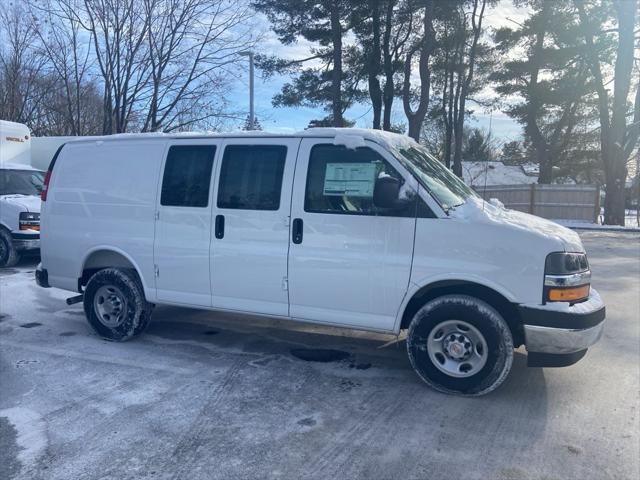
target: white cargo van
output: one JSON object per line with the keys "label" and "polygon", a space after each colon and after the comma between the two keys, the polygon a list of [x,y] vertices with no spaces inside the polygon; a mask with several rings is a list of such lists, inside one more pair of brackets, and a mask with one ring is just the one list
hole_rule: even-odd
{"label": "white cargo van", "polygon": [[42,262],[35,273],[38,284],[79,292],[89,322],[99,335],[112,340],[126,340],[144,331],[156,303],[238,312],[395,334],[407,328],[407,348],[410,362],[423,381],[443,392],[479,395],[498,387],[511,369],[514,347],[527,346],[529,366],[561,366],[574,364],[601,335],[605,312],[600,296],[590,286],[590,271],[583,246],[577,234],[552,222],[485,202],[419,145],[403,136],[358,129],[311,129],[294,135],[120,136],[71,142],[60,148],[47,173],[42,199]]}

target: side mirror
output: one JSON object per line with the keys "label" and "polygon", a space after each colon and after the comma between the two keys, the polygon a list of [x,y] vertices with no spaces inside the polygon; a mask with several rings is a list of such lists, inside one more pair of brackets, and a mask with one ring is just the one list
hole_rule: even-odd
{"label": "side mirror", "polygon": [[400,188],[400,181],[394,177],[388,176],[384,176],[377,179],[374,186],[373,197],[373,202],[376,207],[383,208],[397,208],[400,204],[399,198]]}

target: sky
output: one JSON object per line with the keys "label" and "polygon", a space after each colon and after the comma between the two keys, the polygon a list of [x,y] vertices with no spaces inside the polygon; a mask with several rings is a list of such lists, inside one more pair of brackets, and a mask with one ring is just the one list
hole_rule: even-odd
{"label": "sky", "polygon": [[[297,131],[306,128],[310,120],[322,118],[327,114],[321,108],[291,107],[274,108],[271,103],[272,98],[290,78],[276,75],[267,79],[263,78],[260,71],[256,68],[255,87],[255,107],[256,115],[264,130],[279,132]],[[477,106],[471,106],[474,110],[473,118],[468,121],[469,126],[491,130],[493,137],[501,143],[520,138],[522,127],[500,110],[487,111]],[[259,53],[274,54],[289,59],[300,58],[308,54],[310,45],[304,41],[290,46],[283,46],[270,29],[268,20],[260,15],[257,20],[257,28],[263,32],[263,39],[256,50]],[[527,17],[528,9],[515,7],[510,0],[502,0],[486,13],[484,22],[488,30],[509,25],[514,26],[514,21],[519,23]],[[240,75],[227,97],[227,101],[249,112],[249,86],[248,69]],[[370,128],[373,119],[370,104],[358,104],[347,110],[345,117],[356,122],[357,127]],[[393,123],[407,123],[399,99],[394,102],[392,119]]]}

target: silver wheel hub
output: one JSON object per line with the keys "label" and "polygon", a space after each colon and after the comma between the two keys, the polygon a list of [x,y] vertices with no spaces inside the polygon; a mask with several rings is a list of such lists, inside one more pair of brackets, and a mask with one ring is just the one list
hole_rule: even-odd
{"label": "silver wheel hub", "polygon": [[456,320],[448,320],[440,323],[432,329],[427,339],[427,350],[431,361],[440,371],[452,377],[461,378],[469,377],[479,372],[485,366],[488,356],[488,350],[485,338],[477,328],[467,322]]}
{"label": "silver wheel hub", "polygon": [[111,328],[119,326],[123,321],[126,315],[127,309],[127,301],[121,290],[114,286],[110,285],[106,285],[100,287],[96,292],[94,299],[94,310],[100,322],[104,325]]}

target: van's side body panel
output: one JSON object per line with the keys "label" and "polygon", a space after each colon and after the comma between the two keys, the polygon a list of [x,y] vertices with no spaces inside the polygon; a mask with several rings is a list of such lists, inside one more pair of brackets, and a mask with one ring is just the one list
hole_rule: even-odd
{"label": "van's side body panel", "polygon": [[[213,301],[213,308],[287,317],[289,313],[289,301],[287,287],[287,264],[289,248],[289,219],[291,204],[291,189],[300,138],[258,138],[246,139],[232,138],[226,140],[222,146],[220,159],[217,163],[213,205],[214,230],[216,217],[221,216],[224,220],[224,235],[220,239],[212,232],[210,259]],[[239,187],[246,191],[252,183],[264,181],[263,170],[250,172],[234,170],[231,164],[227,164],[227,177],[220,177],[224,162],[240,162],[240,157],[230,152],[238,152],[241,157],[245,148],[249,156],[259,154],[262,149],[268,149],[279,158],[284,156],[284,164],[281,175],[282,180],[278,204],[258,209],[241,205],[228,205],[219,197],[222,180],[230,181],[226,191]]]}
{"label": "van's side body panel", "polygon": [[165,145],[164,141],[157,139],[136,139],[123,142],[99,141],[71,142],[63,148],[57,161],[50,183],[50,193],[43,207],[41,242],[43,263],[50,271],[49,282],[52,286],[73,291],[78,290],[78,279],[82,274],[83,264],[90,254],[102,248],[124,253],[139,271],[147,298],[152,302],[155,298],[153,267],[154,217],[157,184]]}
{"label": "van's side body panel", "polygon": [[[390,332],[394,326],[397,311],[406,293],[409,283],[414,237],[415,217],[369,216],[354,214],[307,213],[304,209],[309,157],[313,146],[321,144],[332,144],[332,139],[302,139],[293,191],[292,219],[299,218],[303,219],[303,243],[290,245],[289,265],[290,313],[291,317],[323,323]],[[404,170],[382,147],[368,141],[367,146],[380,154],[398,171]]]}

